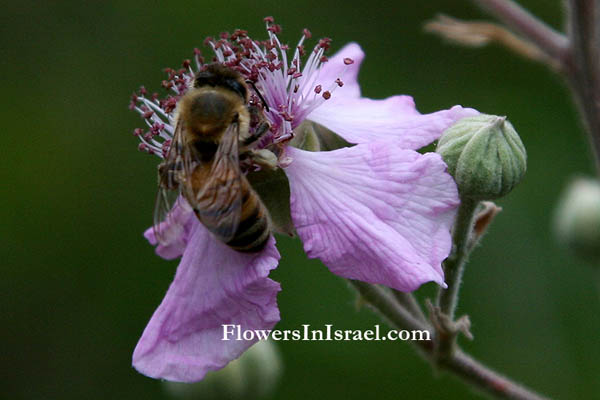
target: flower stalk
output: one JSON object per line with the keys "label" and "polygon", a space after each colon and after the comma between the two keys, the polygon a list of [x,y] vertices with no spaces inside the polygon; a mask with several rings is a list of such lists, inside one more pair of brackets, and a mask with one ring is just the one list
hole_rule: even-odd
{"label": "flower stalk", "polygon": [[471,199],[463,198],[457,215],[453,233],[453,240],[454,248],[452,254],[447,258],[443,264],[446,282],[448,286],[448,289],[439,288],[436,304],[440,307],[441,312],[452,320],[454,319],[455,311],[457,305],[460,286],[466,262],[470,252],[469,245],[475,212],[478,202]]}
{"label": "flower stalk", "polygon": [[[547,398],[497,373],[457,348],[449,357],[442,359],[436,358],[434,342],[430,341],[413,341],[423,358],[432,364],[453,374],[465,383],[498,399],[527,400],[543,400]],[[395,328],[413,330],[431,330],[425,323],[415,318],[392,296],[381,288],[374,285],[358,281],[349,280],[350,284],[355,288],[365,301],[371,305],[377,312]]]}

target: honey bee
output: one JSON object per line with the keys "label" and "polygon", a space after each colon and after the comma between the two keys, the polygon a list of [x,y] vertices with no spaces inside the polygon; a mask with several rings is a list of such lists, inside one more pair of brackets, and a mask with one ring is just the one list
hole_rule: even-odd
{"label": "honey bee", "polygon": [[[159,242],[164,241],[166,233],[162,231],[160,223],[167,215],[174,199],[181,193],[191,206],[200,222],[218,239],[239,252],[258,252],[264,247],[271,233],[269,215],[265,206],[240,168],[240,159],[253,151],[248,148],[271,128],[257,105],[249,106],[249,89],[241,74],[215,62],[196,74],[193,84],[179,101],[176,112],[176,123],[173,138],[167,155],[158,168],[159,190],[154,213],[154,230]],[[257,121],[256,128],[250,131],[251,118]]]}

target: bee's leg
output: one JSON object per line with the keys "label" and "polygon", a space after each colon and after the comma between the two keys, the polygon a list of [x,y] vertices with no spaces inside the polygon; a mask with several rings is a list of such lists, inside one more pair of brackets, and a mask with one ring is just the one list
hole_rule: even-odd
{"label": "bee's leg", "polygon": [[264,135],[270,129],[270,125],[267,121],[263,121],[258,124],[255,130],[246,137],[241,139],[241,146],[248,146],[254,143]]}
{"label": "bee's leg", "polygon": [[242,137],[240,137],[240,142],[241,146],[249,146],[254,143],[268,132],[270,128],[270,124],[265,118],[260,108],[256,106],[248,106],[248,110],[250,114],[251,126],[255,127],[252,132],[248,132]]}
{"label": "bee's leg", "polygon": [[159,185],[166,188],[170,190],[177,188],[178,184],[178,175],[182,167],[180,162],[170,162],[162,161],[158,166],[158,175]]}

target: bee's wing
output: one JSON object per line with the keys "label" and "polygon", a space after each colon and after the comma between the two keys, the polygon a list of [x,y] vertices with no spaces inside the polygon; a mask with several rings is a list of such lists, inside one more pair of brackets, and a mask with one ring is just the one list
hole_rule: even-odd
{"label": "bee's wing", "polygon": [[240,222],[242,211],[242,175],[239,165],[238,143],[239,137],[239,124],[233,123],[225,131],[218,146],[212,163],[209,168],[202,172],[203,177],[202,184],[195,197],[196,202],[193,206],[200,221],[221,240],[227,242],[234,237]]}
{"label": "bee's wing", "polygon": [[197,164],[191,151],[184,143],[184,122],[180,119],[175,128],[174,134],[168,151],[165,158],[161,164],[158,175],[159,185],[156,198],[153,219],[153,228],[155,236],[158,242],[162,244],[169,244],[171,239],[171,232],[168,228],[175,224],[170,213],[183,190],[191,190],[190,186],[190,180],[185,178],[191,176],[193,169]]}

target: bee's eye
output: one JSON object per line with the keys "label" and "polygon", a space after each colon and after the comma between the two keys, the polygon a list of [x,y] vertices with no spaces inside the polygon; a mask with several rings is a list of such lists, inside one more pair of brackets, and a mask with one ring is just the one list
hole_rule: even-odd
{"label": "bee's eye", "polygon": [[205,72],[201,72],[203,73],[198,74],[194,82],[194,86],[195,88],[199,88],[207,85],[214,86],[214,76],[211,74]]}
{"label": "bee's eye", "polygon": [[236,80],[234,79],[227,79],[226,82],[226,86],[231,90],[238,94],[244,99],[246,99],[247,95],[247,91],[246,87]]}

